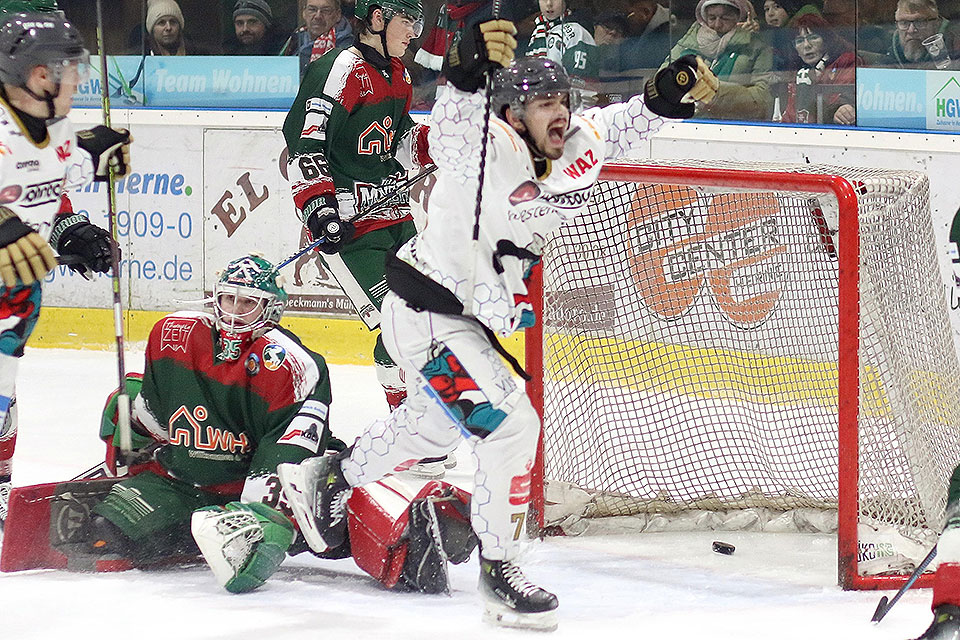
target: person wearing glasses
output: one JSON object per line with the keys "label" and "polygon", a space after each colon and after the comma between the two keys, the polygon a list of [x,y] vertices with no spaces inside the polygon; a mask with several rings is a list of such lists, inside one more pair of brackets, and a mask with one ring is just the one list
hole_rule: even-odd
{"label": "person wearing glasses", "polygon": [[901,0],[896,4],[895,25],[885,66],[922,69],[947,68],[955,68],[956,62],[960,57],[960,30],[940,15],[936,0]]}
{"label": "person wearing glasses", "polygon": [[[796,21],[794,30],[794,47],[800,65],[792,82],[787,85],[786,107],[782,115],[782,122],[801,123],[820,123],[844,125],[854,125],[856,121],[855,72],[859,60],[852,45],[837,35],[829,23],[818,15],[810,14],[803,16]],[[823,89],[830,86],[829,91]]]}
{"label": "person wearing glasses", "polygon": [[696,21],[673,48],[661,68],[689,54],[701,56],[721,82],[715,99],[709,104],[698,103],[695,117],[740,120],[764,120],[769,118],[773,104],[770,87],[774,80],[773,67],[773,51],[756,32],[751,6],[747,0],[700,0],[696,9]]}
{"label": "person wearing glasses", "polygon": [[302,13],[304,24],[292,34],[282,48],[281,55],[299,55],[301,76],[305,75],[308,65],[332,49],[349,47],[354,44],[355,36],[352,26],[342,12],[340,0],[306,0]]}

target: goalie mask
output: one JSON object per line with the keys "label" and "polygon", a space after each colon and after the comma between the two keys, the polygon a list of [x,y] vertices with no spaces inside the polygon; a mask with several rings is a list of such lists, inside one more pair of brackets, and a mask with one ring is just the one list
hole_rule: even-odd
{"label": "goalie mask", "polygon": [[214,288],[215,315],[223,346],[256,339],[278,324],[282,316],[288,296],[283,288],[283,278],[275,270],[271,263],[257,255],[249,255],[231,262],[221,274]]}

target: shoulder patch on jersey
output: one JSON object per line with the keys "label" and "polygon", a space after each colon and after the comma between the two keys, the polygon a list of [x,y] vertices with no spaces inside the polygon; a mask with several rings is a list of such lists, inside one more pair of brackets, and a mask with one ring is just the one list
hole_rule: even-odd
{"label": "shoulder patch on jersey", "polygon": [[[284,350],[285,355],[284,364],[291,374],[294,387],[296,400],[300,402],[312,394],[320,378],[320,367],[309,351],[303,346],[289,337],[279,328],[273,328],[259,339]],[[266,357],[263,363],[266,367]]]}
{"label": "shoulder patch on jersey", "polygon": [[200,318],[188,318],[173,316],[162,320],[160,340],[160,353],[166,350],[186,352],[188,340],[193,329],[199,322]]}
{"label": "shoulder patch on jersey", "polygon": [[262,351],[264,367],[271,371],[275,371],[279,369],[286,357],[286,349],[280,345],[275,343],[266,345]]}
{"label": "shoulder patch on jersey", "polygon": [[288,426],[282,436],[278,439],[278,443],[299,446],[309,450],[316,455],[319,451],[320,435],[323,430],[328,412],[328,406],[324,403],[312,400],[305,401],[300,410]]}
{"label": "shoulder patch on jersey", "polygon": [[260,358],[254,353],[250,353],[247,357],[244,364],[247,375],[254,376],[258,374],[260,370]]}

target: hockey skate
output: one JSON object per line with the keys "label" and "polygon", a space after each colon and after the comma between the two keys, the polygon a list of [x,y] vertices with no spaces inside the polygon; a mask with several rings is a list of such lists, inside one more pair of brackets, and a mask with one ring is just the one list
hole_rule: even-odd
{"label": "hockey skate", "polygon": [[491,561],[481,557],[481,573],[479,587],[485,605],[484,620],[499,626],[547,631],[555,630],[558,625],[557,609],[558,601],[555,595],[530,582],[516,565],[508,561]]}
{"label": "hockey skate", "polygon": [[960,607],[950,604],[942,604],[934,610],[934,619],[930,626],[917,640],[960,640]]}
{"label": "hockey skate", "polygon": [[284,494],[293,511],[302,533],[313,551],[321,553],[329,549],[339,547],[345,540],[347,533],[346,504],[353,490],[343,476],[340,465],[342,460],[349,456],[352,447],[337,454],[310,458],[298,464],[279,464],[277,470]]}

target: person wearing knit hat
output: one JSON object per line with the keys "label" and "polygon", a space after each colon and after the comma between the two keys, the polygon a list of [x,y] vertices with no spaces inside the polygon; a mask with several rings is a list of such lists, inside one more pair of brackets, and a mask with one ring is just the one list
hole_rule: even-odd
{"label": "person wearing knit hat", "polygon": [[174,0],[148,0],[147,14],[145,26],[153,55],[186,55],[186,50],[183,39],[184,18],[178,3]]}
{"label": "person wearing knit hat", "polygon": [[225,53],[229,55],[278,55],[282,45],[282,37],[277,34],[274,28],[272,8],[266,0],[237,0],[233,13],[234,34],[224,45]]}
{"label": "person wearing knit hat", "polygon": [[688,54],[700,55],[720,80],[720,86],[716,98],[708,105],[698,104],[696,117],[743,120],[770,120],[773,104],[770,87],[775,78],[772,72],[773,51],[751,28],[752,7],[747,0],[699,0],[696,10],[696,21],[671,50],[663,66]]}

